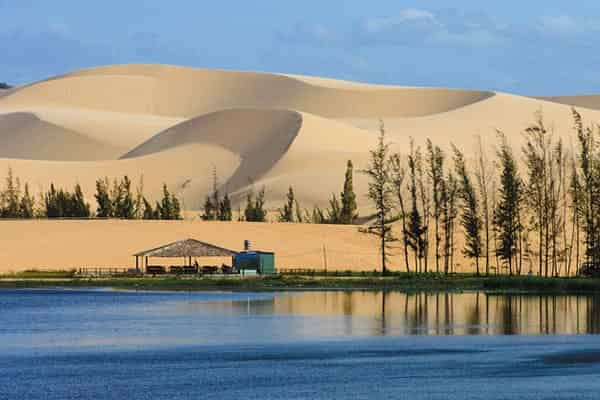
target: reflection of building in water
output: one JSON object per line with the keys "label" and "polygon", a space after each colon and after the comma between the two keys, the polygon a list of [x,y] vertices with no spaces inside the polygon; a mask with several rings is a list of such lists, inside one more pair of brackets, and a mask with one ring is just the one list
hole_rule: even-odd
{"label": "reflection of building in water", "polygon": [[463,334],[569,334],[600,333],[600,296],[488,295],[481,293],[419,293],[409,294],[393,292],[367,292],[363,291],[347,292],[311,292],[298,295],[276,297],[273,302],[273,312],[277,314],[286,314],[314,316],[346,317],[344,321],[344,333],[349,335],[358,334],[366,329],[371,333],[386,335],[411,334],[436,334],[440,335]]}

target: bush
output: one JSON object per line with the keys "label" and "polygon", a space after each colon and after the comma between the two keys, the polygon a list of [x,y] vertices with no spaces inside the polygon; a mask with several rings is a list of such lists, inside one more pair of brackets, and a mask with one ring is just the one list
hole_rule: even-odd
{"label": "bush", "polygon": [[592,277],[596,278],[600,277],[600,263],[588,262],[584,262],[586,263],[583,263],[580,269],[580,275],[583,276],[588,277]]}

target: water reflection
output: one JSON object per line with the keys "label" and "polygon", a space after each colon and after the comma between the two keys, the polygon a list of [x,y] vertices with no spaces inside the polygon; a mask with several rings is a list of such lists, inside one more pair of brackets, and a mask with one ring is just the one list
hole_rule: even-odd
{"label": "water reflection", "polygon": [[276,296],[270,299],[222,302],[213,303],[210,307],[215,311],[222,312],[226,310],[233,313],[344,317],[343,334],[350,335],[364,332],[366,325],[371,335],[491,335],[600,334],[600,296],[544,295],[491,295],[483,293],[415,293],[343,291],[331,292],[311,292],[285,296]]}

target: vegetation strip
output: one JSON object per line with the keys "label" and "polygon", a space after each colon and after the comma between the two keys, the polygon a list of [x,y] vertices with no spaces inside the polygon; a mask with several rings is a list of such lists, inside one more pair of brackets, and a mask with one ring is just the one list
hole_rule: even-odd
{"label": "vegetation strip", "polygon": [[137,290],[173,290],[194,291],[213,290],[254,291],[350,289],[411,291],[476,291],[535,294],[546,293],[600,293],[600,279],[578,278],[548,278],[533,276],[478,276],[470,274],[456,274],[448,275],[438,274],[392,273],[387,276],[372,273],[336,274],[286,274],[269,277],[256,277],[249,278],[212,276],[208,277],[140,277],[79,278],[72,272],[47,272],[30,271],[21,273],[0,276],[0,289],[29,288],[107,288]]}

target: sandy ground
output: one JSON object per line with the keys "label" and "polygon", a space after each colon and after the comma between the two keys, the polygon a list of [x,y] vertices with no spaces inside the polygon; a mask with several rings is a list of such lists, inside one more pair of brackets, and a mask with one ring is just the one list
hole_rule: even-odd
{"label": "sandy ground", "polygon": [[[135,260],[132,254],[183,239],[192,238],[235,250],[242,250],[244,240],[250,240],[254,250],[276,251],[276,263],[278,268],[302,268],[325,269],[324,255],[326,254],[328,268],[344,270],[373,270],[377,265],[377,248],[374,236],[360,233],[357,226],[340,226],[299,224],[184,221],[139,221],[96,220],[88,221],[0,221],[0,273],[28,269],[67,269],[85,267],[135,267]],[[182,260],[167,260],[168,265],[182,264]],[[230,262],[230,260],[206,260],[208,264],[215,262]]]}

